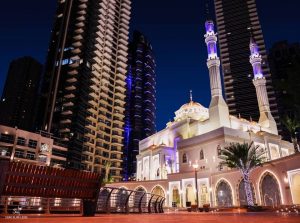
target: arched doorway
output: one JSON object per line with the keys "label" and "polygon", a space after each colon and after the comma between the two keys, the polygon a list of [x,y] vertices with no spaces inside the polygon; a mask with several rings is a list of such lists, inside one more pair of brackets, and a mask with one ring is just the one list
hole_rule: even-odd
{"label": "arched doorway", "polygon": [[157,195],[164,197],[165,197],[165,195],[164,191],[161,186],[155,186],[152,191],[151,193]]}
{"label": "arched doorway", "polygon": [[147,199],[146,190],[142,187],[137,187],[139,188],[135,189],[136,193],[135,191],[134,198],[134,205],[135,207],[139,207],[139,205],[140,203],[142,207],[146,205],[147,201]]}
{"label": "arched doorway", "polygon": [[192,185],[190,184],[189,183],[186,187],[186,202],[190,202],[190,204],[194,204],[196,203],[195,200],[195,193]]}
{"label": "arched doorway", "polygon": [[261,194],[262,204],[266,206],[270,206],[275,207],[280,205],[281,204],[281,200],[280,191],[278,183],[276,179],[272,174],[268,173],[267,173],[262,177],[261,182]]}
{"label": "arched doorway", "polygon": [[[247,198],[245,190],[245,186],[243,178],[240,182],[238,190],[239,198],[240,206],[245,206],[249,203],[247,203]],[[256,203],[256,199],[253,185],[251,182],[251,189],[253,198],[253,202]]]}
{"label": "arched doorway", "polygon": [[116,194],[116,207],[119,208],[125,208],[126,201],[128,196],[128,191],[127,193],[126,189],[122,188],[120,188]]}
{"label": "arched doorway", "polygon": [[217,206],[222,207],[229,207],[233,206],[232,191],[230,185],[225,181],[223,180],[219,182],[216,188],[216,196]]}
{"label": "arched doorway", "polygon": [[292,197],[293,197],[293,203],[296,204],[300,204],[300,172],[297,173],[291,176],[290,180]]}
{"label": "arched doorway", "polygon": [[176,204],[178,206],[180,203],[180,198],[179,189],[175,186],[172,191],[172,204]]}

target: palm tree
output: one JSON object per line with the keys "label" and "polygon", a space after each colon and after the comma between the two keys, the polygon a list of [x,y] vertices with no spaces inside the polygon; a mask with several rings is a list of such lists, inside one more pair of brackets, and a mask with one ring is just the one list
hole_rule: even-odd
{"label": "palm tree", "polygon": [[294,115],[293,117],[286,115],[282,120],[282,122],[286,128],[289,132],[291,137],[292,142],[294,146],[295,153],[300,151],[298,149],[298,144],[297,140],[296,131],[299,127],[300,129],[300,124],[296,117]]}
{"label": "palm tree", "polygon": [[110,171],[111,165],[112,165],[111,161],[106,161],[104,166],[105,170],[105,176],[102,182],[102,186],[104,186],[106,185],[104,184],[111,183],[114,181],[112,177],[111,177],[109,173]]}
{"label": "palm tree", "polygon": [[225,165],[231,168],[235,168],[239,169],[241,173],[244,180],[245,189],[247,200],[247,204],[250,206],[254,206],[253,195],[252,193],[250,180],[249,176],[252,170],[259,166],[261,166],[265,159],[264,160],[263,154],[264,156],[264,151],[259,148],[259,146],[254,146],[252,141],[250,144],[244,142],[243,144],[237,143],[232,143],[227,147],[221,149],[221,153],[220,158],[222,161],[219,165]]}

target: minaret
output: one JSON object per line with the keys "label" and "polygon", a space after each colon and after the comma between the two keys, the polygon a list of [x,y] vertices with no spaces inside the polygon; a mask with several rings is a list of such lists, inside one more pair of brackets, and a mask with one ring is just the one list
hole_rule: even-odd
{"label": "minaret", "polygon": [[267,128],[269,129],[271,133],[278,135],[278,132],[276,123],[271,113],[270,108],[268,96],[266,86],[266,80],[264,76],[263,76],[261,63],[262,59],[258,49],[258,46],[253,38],[254,37],[251,37],[250,42],[250,51],[251,53],[250,58],[250,62],[253,68],[254,77],[253,82],[254,85],[256,89],[257,98],[259,107],[260,114],[259,123],[262,127]]}
{"label": "minaret", "polygon": [[220,59],[218,58],[216,45],[217,41],[217,35],[214,31],[214,25],[213,21],[208,20],[205,24],[206,29],[205,40],[207,46],[208,54],[207,64],[209,71],[210,78],[211,96],[211,102],[209,108],[209,116],[213,128],[223,127],[222,126],[230,127],[229,112],[228,107],[223,97],[222,93],[222,89],[220,73]]}

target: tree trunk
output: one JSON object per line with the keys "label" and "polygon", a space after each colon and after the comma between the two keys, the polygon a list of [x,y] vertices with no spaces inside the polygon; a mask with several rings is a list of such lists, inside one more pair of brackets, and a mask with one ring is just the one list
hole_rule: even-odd
{"label": "tree trunk", "polygon": [[249,177],[249,172],[245,171],[243,171],[242,174],[243,174],[244,184],[245,190],[247,201],[248,206],[254,206],[253,196],[252,192],[251,185]]}
{"label": "tree trunk", "polygon": [[294,146],[295,153],[298,153],[299,151],[298,146],[297,137],[292,137],[292,142]]}

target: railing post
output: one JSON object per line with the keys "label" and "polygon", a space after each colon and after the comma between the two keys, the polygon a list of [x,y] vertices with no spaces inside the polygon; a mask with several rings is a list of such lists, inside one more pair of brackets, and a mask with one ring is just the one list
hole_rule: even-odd
{"label": "railing post", "polygon": [[162,198],[159,205],[160,212],[158,213],[164,213],[163,206],[165,199],[166,198]]}
{"label": "railing post", "polygon": [[144,193],[141,197],[139,201],[139,213],[142,213],[142,202],[143,198],[146,194],[145,191]]}
{"label": "railing post", "polygon": [[8,197],[5,197],[4,202],[4,214],[8,214]]}
{"label": "railing post", "polygon": [[80,213],[83,217],[84,213],[84,203],[83,205],[84,202],[83,201],[85,200],[81,199],[80,204]]}
{"label": "railing post", "polygon": [[108,207],[109,202],[110,204],[110,199],[111,195],[115,188],[111,188],[111,190],[109,194],[108,195],[105,206],[106,212],[106,213],[110,213],[110,209]]}
{"label": "railing post", "polygon": [[159,195],[155,201],[154,206],[155,213],[159,213],[157,209],[157,204],[160,197]]}
{"label": "railing post", "polygon": [[50,214],[50,198],[47,198],[46,203],[47,201],[46,206],[46,208],[45,212],[46,214]]}
{"label": "railing post", "polygon": [[151,198],[149,199],[148,208],[148,213],[151,213],[151,206],[152,198],[156,195],[152,195],[151,193]]}
{"label": "railing post", "polygon": [[131,191],[126,199],[125,206],[125,211],[128,215],[129,211],[129,206],[128,205],[129,199],[131,195],[134,191]]}

